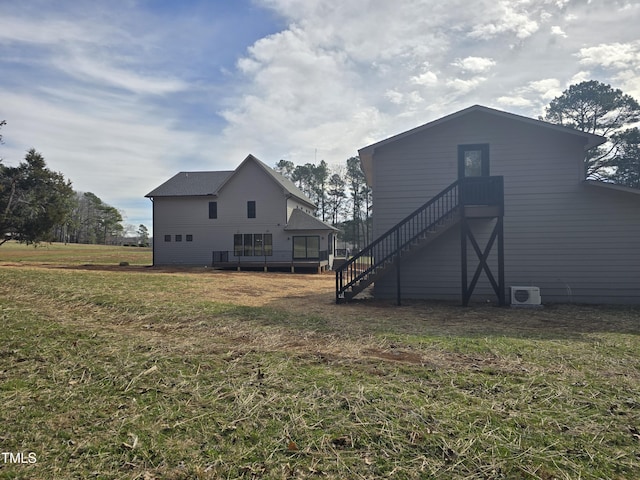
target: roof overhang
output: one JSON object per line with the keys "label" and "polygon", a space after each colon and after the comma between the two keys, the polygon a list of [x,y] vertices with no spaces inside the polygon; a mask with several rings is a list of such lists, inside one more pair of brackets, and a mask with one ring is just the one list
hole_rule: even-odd
{"label": "roof overhang", "polygon": [[612,183],[595,180],[584,180],[583,183],[588,186],[623,192],[631,194],[640,195],[640,189]]}
{"label": "roof overhang", "polygon": [[291,213],[287,224],[284,228],[285,231],[316,231],[320,232],[333,231],[340,231],[336,228],[307,213],[300,209],[294,209]]}
{"label": "roof overhang", "polygon": [[480,105],[475,105],[440,118],[370,145],[362,148],[358,150],[363,172],[369,185],[372,185],[373,177],[373,157],[376,149],[389,144],[418,133],[426,131],[432,128],[474,112],[481,112],[534,126],[584,138],[585,140],[585,151],[602,144],[608,140],[604,137],[584,132],[567,127],[487,107]]}

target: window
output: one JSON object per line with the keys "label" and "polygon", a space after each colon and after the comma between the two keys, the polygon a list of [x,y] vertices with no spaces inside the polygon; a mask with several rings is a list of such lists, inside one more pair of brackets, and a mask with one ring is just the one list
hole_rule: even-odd
{"label": "window", "polygon": [[272,239],[272,234],[268,233],[269,234],[234,234],[234,256],[273,256]]}
{"label": "window", "polygon": [[320,245],[320,236],[295,236],[293,239],[293,259],[319,259],[320,255],[319,249]]}
{"label": "window", "polygon": [[263,240],[263,234],[254,234],[253,238],[254,242],[254,255],[258,256],[262,256],[264,250],[263,245],[264,247]]}
{"label": "window", "polygon": [[247,218],[256,218],[256,201],[248,201],[247,204]]}
{"label": "window", "polygon": [[242,256],[243,254],[243,236],[240,234],[235,234],[234,237],[234,256]]}
{"label": "window", "polygon": [[175,241],[177,242],[181,242],[182,240],[182,236],[181,234],[177,234],[176,236],[175,234]]}
{"label": "window", "polygon": [[192,242],[193,240],[193,235],[189,234],[187,234],[186,237],[186,241],[188,242]]}
{"label": "window", "polygon": [[264,234],[264,240],[263,238],[264,246],[264,255],[267,256],[272,256],[273,254],[272,238],[272,234]]}
{"label": "window", "polygon": [[209,202],[209,219],[217,219],[217,203],[216,201],[213,201]]}
{"label": "window", "polygon": [[244,234],[244,256],[253,256],[253,234]]}
{"label": "window", "polygon": [[171,242],[171,235],[165,235],[164,237],[164,241],[167,242]]}
{"label": "window", "polygon": [[458,169],[459,177],[470,177],[489,176],[489,144],[475,144],[471,145],[458,145]]}

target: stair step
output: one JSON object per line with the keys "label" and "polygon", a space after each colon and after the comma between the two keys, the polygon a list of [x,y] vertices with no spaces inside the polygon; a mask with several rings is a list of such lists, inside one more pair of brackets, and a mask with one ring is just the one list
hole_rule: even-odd
{"label": "stair step", "polygon": [[[449,214],[427,228],[423,228],[415,237],[404,246],[394,251],[391,257],[387,258],[379,264],[374,264],[368,263],[370,269],[344,293],[344,301],[349,301],[372,284],[378,279],[389,272],[397,263],[398,259],[404,260],[411,255],[430,244],[432,240],[438,237],[456,223],[459,217],[459,207],[452,207]],[[387,257],[384,248],[390,244],[379,244],[376,248],[368,247],[363,250],[360,255],[364,257],[368,257],[371,261],[377,256],[382,257]],[[434,200],[439,196],[436,196],[422,208],[430,208],[435,205]],[[401,231],[402,238],[409,236],[410,226]],[[450,188],[443,190],[440,196],[451,192],[452,185]],[[391,230],[389,235],[394,235],[395,231]],[[352,277],[353,279],[353,270],[351,270]],[[359,273],[363,274],[364,270]]]}

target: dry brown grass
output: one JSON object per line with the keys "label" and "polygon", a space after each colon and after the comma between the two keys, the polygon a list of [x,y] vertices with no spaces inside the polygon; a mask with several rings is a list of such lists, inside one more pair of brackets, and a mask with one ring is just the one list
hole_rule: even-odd
{"label": "dry brown grass", "polygon": [[37,466],[0,467],[0,478],[163,478],[507,478],[538,479],[631,478],[640,466],[640,309],[631,307],[549,306],[542,310],[511,310],[482,305],[465,308],[445,303],[415,302],[401,307],[370,301],[335,306],[333,275],[214,271],[209,269],[157,269],[148,267],[78,262],[4,261],[0,250],[0,311],[3,321],[0,373],[4,449],[36,449],[40,458]]}

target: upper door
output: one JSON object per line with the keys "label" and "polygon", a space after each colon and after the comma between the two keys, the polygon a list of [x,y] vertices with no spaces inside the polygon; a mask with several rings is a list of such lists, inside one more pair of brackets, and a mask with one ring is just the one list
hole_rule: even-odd
{"label": "upper door", "polygon": [[458,178],[469,177],[490,176],[489,159],[489,144],[470,144],[468,145],[458,145]]}

